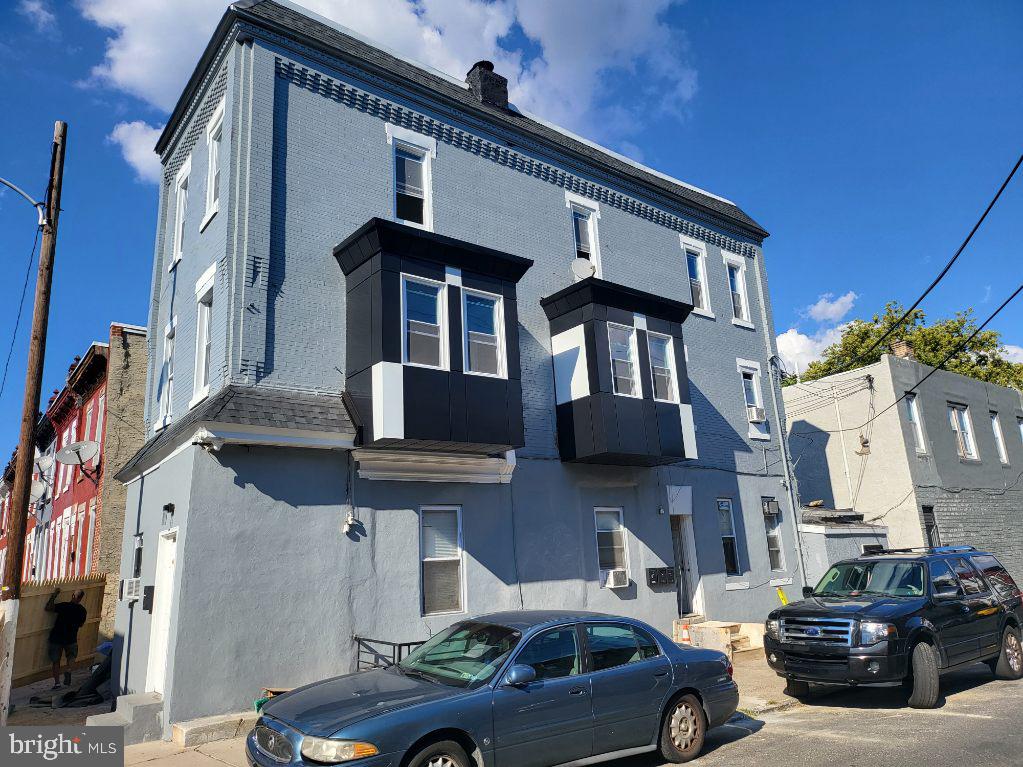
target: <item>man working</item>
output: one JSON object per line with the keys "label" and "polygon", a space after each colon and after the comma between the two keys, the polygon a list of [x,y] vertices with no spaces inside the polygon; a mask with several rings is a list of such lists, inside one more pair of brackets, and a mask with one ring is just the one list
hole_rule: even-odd
{"label": "man working", "polygon": [[54,603],[61,590],[56,589],[51,595],[45,607],[46,611],[56,613],[57,617],[49,635],[48,646],[48,656],[51,662],[54,682],[53,690],[60,690],[60,662],[62,653],[66,660],[67,668],[64,674],[64,685],[70,685],[71,679],[70,667],[78,655],[77,635],[80,628],[86,622],[87,612],[81,602],[85,595],[84,591],[78,590],[73,593],[70,602]]}

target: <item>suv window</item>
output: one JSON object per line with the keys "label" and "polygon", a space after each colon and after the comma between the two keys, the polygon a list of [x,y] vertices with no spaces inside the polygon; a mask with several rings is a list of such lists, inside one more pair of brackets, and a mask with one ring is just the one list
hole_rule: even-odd
{"label": "suv window", "polygon": [[959,578],[966,595],[974,595],[983,593],[987,590],[974,568],[962,558],[957,558],[949,561],[951,561],[952,566]]}
{"label": "suv window", "polygon": [[515,663],[531,666],[534,670],[538,680],[563,678],[580,674],[581,666],[577,634],[574,626],[566,626],[547,631],[530,640],[516,658]]}
{"label": "suv window", "polygon": [[1004,599],[1011,598],[1019,594],[1019,589],[1010,575],[993,555],[985,554],[971,557],[972,562],[985,577],[1000,597]]}
{"label": "suv window", "polygon": [[[594,671],[598,671],[637,662],[657,654],[656,644],[644,650],[637,635],[631,626],[623,624],[591,624],[586,626],[586,633]],[[648,637],[646,641],[653,642]]]}
{"label": "suv window", "polygon": [[929,568],[932,585],[932,594],[954,592],[958,593],[961,589],[957,578],[945,560],[934,560],[929,563]]}

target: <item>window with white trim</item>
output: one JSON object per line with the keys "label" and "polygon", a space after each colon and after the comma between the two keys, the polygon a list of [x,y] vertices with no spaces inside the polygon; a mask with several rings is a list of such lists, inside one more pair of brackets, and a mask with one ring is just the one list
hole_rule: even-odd
{"label": "window with white trim", "polygon": [[581,258],[595,262],[596,239],[595,234],[595,219],[593,210],[579,205],[572,205],[573,228],[576,254],[576,258]]}
{"label": "window with white trim", "polygon": [[780,571],[785,569],[781,532],[781,514],[776,499],[772,498],[762,498],[763,512],[768,552],[771,570]]}
{"label": "window with white trim", "polygon": [[961,459],[970,460],[978,460],[979,456],[973,434],[972,423],[967,406],[949,403],[948,408],[948,414],[951,428],[956,439],[957,452]]}
{"label": "window with white trim", "polygon": [[742,575],[739,565],[737,545],[734,523],[732,499],[727,498],[717,498],[717,507],[719,522],[719,527],[723,550],[726,575]]}
{"label": "window with white trim", "polygon": [[626,535],[626,530],[623,521],[623,509],[615,507],[595,507],[596,539],[599,570],[604,573],[614,570],[628,570]]}
{"label": "window with white trim", "polygon": [[431,228],[430,203],[430,172],[429,163],[430,153],[422,148],[394,140],[394,214],[397,221],[423,228]]}
{"label": "window with white trim", "polygon": [[638,366],[636,347],[636,336],[634,327],[608,323],[608,333],[612,373],[613,393],[624,396],[639,397],[640,393],[636,373]]}
{"label": "window with white trim", "polygon": [[711,315],[710,297],[707,281],[706,260],[706,250],[702,244],[682,237],[681,241],[686,260],[687,269],[691,290],[692,303],[696,312]]}
{"label": "window with white trim", "polygon": [[181,260],[183,253],[183,245],[186,228],[187,197],[190,168],[190,160],[186,162],[176,177],[175,188],[174,226],[172,236],[172,257],[170,267],[172,268]]}
{"label": "window with white trim", "polygon": [[421,573],[422,587],[422,611],[424,615],[459,612],[463,611],[462,545],[461,520],[461,507],[430,506],[420,508]]}
{"label": "window with white trim", "polygon": [[1004,466],[1009,464],[1007,451],[1003,433],[1001,427],[999,417],[997,412],[991,410],[990,417],[992,430],[996,446],[997,452],[1000,461]]}
{"label": "window with white trim", "polygon": [[724,260],[726,268],[728,285],[731,298],[733,323],[745,326],[752,325],[746,283],[746,267],[744,258],[740,256],[731,256],[725,253]]}
{"label": "window with white trim", "polygon": [[763,420],[758,411],[763,409],[757,371],[746,369],[742,369],[741,374],[743,387],[744,399],[746,406],[748,419],[752,422]]}
{"label": "window with white trim", "polygon": [[415,278],[405,275],[403,279],[403,360],[406,364],[443,369],[447,368],[446,284],[422,278]]}
{"label": "window with white trim", "polygon": [[168,325],[165,331],[165,338],[163,350],[163,359],[160,377],[160,386],[158,395],[159,411],[157,426],[159,428],[166,425],[172,418],[172,408],[174,373],[174,354],[176,330],[176,324],[173,320]]}
{"label": "window with white trim", "polygon": [[211,353],[212,339],[213,290],[212,284],[207,291],[198,298],[197,309],[196,357],[193,400],[198,401],[209,394],[210,386],[212,357]]}
{"label": "window with white trim", "polygon": [[924,438],[918,403],[916,394],[908,392],[905,396],[907,419],[912,429],[916,451],[920,453],[926,452],[926,445]]}
{"label": "window with white trim", "polygon": [[647,331],[649,357],[651,369],[653,395],[655,400],[667,402],[677,402],[675,364],[672,337]]}
{"label": "window with white trim", "polygon": [[464,338],[463,336],[464,358],[464,370],[469,373],[499,377],[504,376],[503,309],[501,297],[499,296],[463,288],[462,293]]}
{"label": "window with white trim", "polygon": [[1017,421],[1020,438],[1021,442],[1023,442],[1023,418],[1018,418]]}
{"label": "window with white trim", "polygon": [[222,152],[224,117],[224,102],[220,103],[211,120],[206,132],[208,155],[206,194],[206,208],[204,223],[208,222],[219,209],[222,171]]}

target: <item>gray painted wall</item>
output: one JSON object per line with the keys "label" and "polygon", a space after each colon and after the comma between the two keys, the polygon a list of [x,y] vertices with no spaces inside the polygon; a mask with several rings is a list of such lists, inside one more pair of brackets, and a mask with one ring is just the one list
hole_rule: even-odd
{"label": "gray painted wall", "polygon": [[800,526],[800,534],[806,566],[806,581],[808,585],[816,585],[831,566],[839,561],[860,556],[865,545],[877,545],[888,546],[888,538],[884,526],[873,529],[862,527],[844,528],[818,525]]}

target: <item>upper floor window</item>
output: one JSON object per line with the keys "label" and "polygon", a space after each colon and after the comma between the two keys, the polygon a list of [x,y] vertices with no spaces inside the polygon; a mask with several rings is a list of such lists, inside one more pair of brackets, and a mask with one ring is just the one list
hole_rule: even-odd
{"label": "upper floor window", "polygon": [[623,510],[619,508],[605,508],[599,507],[594,509],[596,525],[596,533],[599,569],[603,573],[615,570],[627,570],[626,532],[623,522]]}
{"label": "upper floor window", "polygon": [[654,399],[667,402],[677,402],[677,396],[675,386],[675,370],[672,337],[647,331],[647,336],[652,378]]}
{"label": "upper floor window", "polygon": [[576,258],[584,259],[591,262],[595,276],[601,276],[599,247],[597,224],[600,215],[599,208],[595,202],[570,192],[566,192],[566,204],[571,213]]}
{"label": "upper floor window", "polygon": [[403,345],[404,363],[436,368],[446,368],[446,327],[445,316],[446,293],[445,284],[406,276],[403,280]]}
{"label": "upper floor window", "polygon": [[503,332],[501,310],[502,304],[499,296],[472,291],[463,288],[463,314],[465,359],[464,363],[466,372],[484,375],[503,376]]}
{"label": "upper floor window", "polygon": [[224,124],[224,105],[222,101],[211,119],[207,132],[208,161],[206,193],[206,211],[202,227],[218,212],[221,187],[222,153],[223,128]]}
{"label": "upper floor window", "polygon": [[727,575],[742,575],[739,567],[737,545],[734,524],[732,500],[727,498],[718,498],[717,505],[720,532],[725,562],[725,570]]}
{"label": "upper floor window", "polygon": [[747,417],[750,423],[762,423],[765,419],[765,413],[763,408],[757,371],[749,369],[743,369],[741,373],[745,403],[747,412]]}
{"label": "upper floor window", "polygon": [[978,460],[978,454],[972,428],[972,424],[968,407],[962,405],[948,404],[948,413],[951,427],[956,438],[957,451],[961,459],[972,460]]}
{"label": "upper floor window", "polygon": [[752,327],[746,285],[745,268],[745,260],[740,256],[725,253],[724,258],[732,306],[733,323],[745,327]]}
{"label": "upper floor window", "polygon": [[686,257],[687,272],[689,279],[693,306],[695,312],[700,314],[711,315],[710,297],[707,285],[706,262],[706,252],[703,244],[688,239],[680,235],[683,249]]}
{"label": "upper floor window", "polygon": [[1023,418],[1019,418],[1018,420],[1017,418],[1019,432],[1021,441],[1023,441]]}
{"label": "upper floor window", "polygon": [[422,610],[424,615],[463,611],[463,601],[461,511],[459,506],[445,507],[423,507],[420,512],[420,533],[422,596]]}
{"label": "upper floor window", "polygon": [[174,354],[176,327],[176,322],[172,319],[165,331],[165,337],[163,351],[163,358],[158,395],[159,413],[156,427],[161,428],[171,420],[174,374]]}
{"label": "upper floor window", "polygon": [[926,446],[924,438],[916,394],[910,393],[905,394],[907,418],[912,429],[916,451],[921,453],[926,452]]}
{"label": "upper floor window", "polygon": [[209,267],[196,283],[196,320],[195,361],[193,383],[193,396],[190,407],[209,395],[212,369],[212,333],[213,311],[213,294],[216,264]]}
{"label": "upper floor window", "polygon": [[990,414],[991,425],[994,438],[999,459],[1004,466],[1009,464],[1007,451],[1003,433],[1001,427],[999,417],[997,412],[991,411]]}
{"label": "upper floor window", "polygon": [[636,350],[635,329],[631,327],[608,323],[608,331],[612,371],[613,393],[625,396],[636,397],[640,396],[635,373],[638,367]]}
{"label": "upper floor window", "polygon": [[394,149],[395,218],[400,221],[420,227],[429,228],[428,218],[429,198],[428,200],[429,153],[423,149],[406,144],[395,142]]}
{"label": "upper floor window", "polygon": [[187,197],[190,169],[190,157],[178,172],[175,183],[174,218],[174,226],[172,236],[172,257],[170,267],[176,265],[182,258],[186,222],[187,204]]}
{"label": "upper floor window", "polygon": [[781,514],[778,502],[772,498],[763,498],[762,502],[768,551],[771,570],[785,570],[781,533]]}

